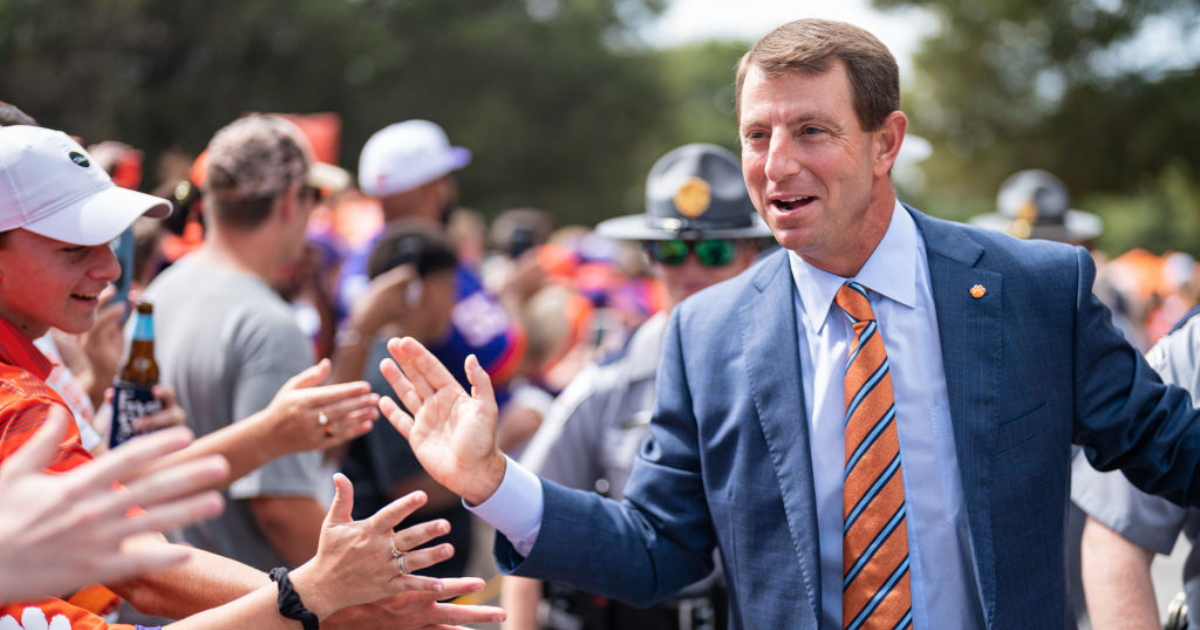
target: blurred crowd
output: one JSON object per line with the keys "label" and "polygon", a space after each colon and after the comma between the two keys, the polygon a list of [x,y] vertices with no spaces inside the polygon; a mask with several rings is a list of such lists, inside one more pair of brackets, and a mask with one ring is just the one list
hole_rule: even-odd
{"label": "blurred crowd", "polygon": [[[436,558],[416,564],[392,546],[402,572],[448,579],[426,604],[481,588],[479,581],[454,581],[467,573],[476,525],[460,500],[426,476],[403,437],[388,422],[375,422],[379,398],[395,394],[379,368],[393,337],[409,336],[430,347],[468,388],[464,364],[470,356],[490,374],[501,410],[497,441],[506,453],[518,458],[550,416],[558,432],[576,409],[558,398],[571,383],[590,393],[586,374],[627,351],[634,331],[653,318],[660,336],[667,310],[698,290],[746,269],[771,238],[748,202],[735,156],[717,147],[694,144],[664,158],[648,185],[647,204],[666,228],[637,215],[599,232],[588,225],[560,225],[548,210],[522,206],[499,212],[490,222],[478,211],[460,206],[456,172],[472,163],[469,149],[452,145],[443,129],[431,121],[409,120],[380,129],[362,150],[357,178],[329,161],[338,122],[328,116],[248,115],[219,130],[205,151],[194,157],[171,153],[148,170],[142,151],[112,139],[83,147],[84,139],[37,135],[37,122],[13,106],[0,103],[13,172],[40,145],[81,143],[71,158],[135,195],[128,227],[79,247],[113,249],[121,264],[111,287],[88,297],[99,307],[93,325],[66,326],[48,315],[34,321],[35,344],[53,366],[45,379],[75,416],[50,470],[93,470],[84,461],[133,452],[113,445],[112,386],[128,351],[132,304],[152,303],[155,353],[163,381],[153,389],[162,409],[134,421],[139,434],[186,424],[197,440],[153,469],[164,470],[202,454],[223,455],[230,469],[222,475],[209,470],[207,485],[223,489],[224,514],[211,519],[213,506],[166,531],[171,540],[265,572],[277,566],[299,570],[311,563],[347,490],[328,476],[339,470],[353,487],[348,517],[366,523],[406,496],[414,520],[432,524],[421,540]],[[219,601],[186,591],[168,605],[156,590],[190,573],[158,578],[156,585],[107,581],[69,591],[0,592],[13,620],[36,610],[94,624],[166,625]],[[18,187],[40,188],[48,207],[89,200],[88,194],[45,190],[53,173],[28,173]],[[650,387],[631,400],[639,417],[650,413],[659,336],[636,368]],[[20,455],[30,440],[6,424],[2,453]],[[627,471],[646,425],[639,421],[634,440],[612,457]],[[479,621],[496,617],[492,607],[458,606],[460,620]],[[33,608],[18,602],[30,594],[60,595]],[[135,483],[145,471],[125,463],[126,481]],[[599,480],[618,497],[620,479]],[[41,230],[38,222],[22,219],[14,227]],[[68,465],[62,448],[83,449]],[[49,421],[45,441],[63,428]],[[74,242],[52,228],[46,237]],[[687,182],[688,204],[675,189]],[[106,278],[106,272],[91,269],[88,278]]]}
{"label": "blurred crowd", "polygon": [[[179,571],[157,580],[136,577],[143,564],[111,576],[81,569],[62,580],[19,589],[13,580],[0,580],[0,620],[62,615],[76,623],[158,626],[193,617],[204,627],[221,627],[222,618],[202,616],[240,595],[251,599],[229,619],[247,619],[269,570],[282,600],[288,568],[299,592],[360,584],[369,570],[344,576],[332,568],[354,549],[346,529],[360,522],[390,534],[381,550],[403,578],[432,578],[324,602],[322,615],[364,628],[386,617],[395,628],[498,621],[494,608],[436,603],[483,589],[481,580],[466,580],[473,556],[491,553],[472,544],[477,523],[459,498],[433,481],[396,428],[377,417],[380,399],[397,396],[386,368],[397,336],[419,340],[468,391],[473,361],[490,375],[498,406],[497,442],[504,452],[550,480],[619,498],[649,421],[667,312],[694,293],[745,270],[774,244],[746,195],[738,158],[718,147],[690,144],[665,155],[647,177],[645,212],[591,226],[558,224],[553,208],[514,207],[491,215],[461,205],[457,171],[480,166],[434,122],[412,119],[379,129],[362,148],[356,175],[337,165],[340,123],[335,115],[251,114],[228,124],[198,156],[170,153],[147,165],[142,152],[117,140],[38,137],[34,118],[0,102],[0,127],[11,128],[4,142],[57,143],[123,189],[152,191],[111,238],[72,242],[34,216],[10,224],[88,249],[127,240],[121,273],[128,295],[110,288],[85,297],[100,307],[93,323],[68,327],[58,315],[32,312],[37,349],[50,361],[45,381],[72,411],[74,423],[54,417],[37,436],[8,421],[0,456],[10,458],[0,477],[0,502],[7,486],[31,493],[57,492],[36,470],[87,471],[92,496],[111,483],[170,482],[187,494],[218,486],[224,495],[197,494],[189,510],[151,523],[178,543],[239,564],[189,559],[165,548],[139,547]],[[997,211],[972,222],[1020,238],[1040,238],[1084,245],[1097,261],[1096,295],[1113,311],[1113,323],[1143,352],[1200,308],[1198,263],[1185,253],[1133,251],[1110,257],[1092,247],[1104,227],[1096,216],[1074,208],[1064,182],[1046,171],[1022,171],[999,186]],[[720,572],[646,612],[557,585],[509,578],[503,587],[509,627],[725,628],[726,604]],[[166,430],[109,454],[113,384],[126,351],[129,311],[139,300],[153,303],[162,410],[138,420],[138,431]],[[182,488],[177,477],[156,478],[141,465],[153,456],[190,450],[192,485]],[[95,193],[37,190],[56,211]],[[156,507],[144,501],[109,505],[108,514]],[[393,599],[400,590],[422,593],[422,599]],[[197,454],[221,454],[224,464],[196,458]],[[189,426],[196,440],[170,429]],[[211,576],[183,587],[199,571]]]}

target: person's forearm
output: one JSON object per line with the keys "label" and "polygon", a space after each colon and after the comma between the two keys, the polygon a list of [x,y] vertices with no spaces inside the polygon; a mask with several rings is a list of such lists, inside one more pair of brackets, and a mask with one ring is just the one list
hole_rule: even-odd
{"label": "person's forearm", "polygon": [[500,605],[507,613],[507,618],[502,626],[502,630],[539,630],[537,613],[542,591],[542,582],[535,579],[511,576],[504,576]]}
{"label": "person's forearm", "polygon": [[152,465],[152,469],[162,469],[178,463],[208,455],[217,454],[224,456],[230,465],[230,474],[224,484],[216,489],[223,489],[233,482],[274,459],[287,453],[281,447],[284,443],[279,440],[270,439],[261,428],[265,425],[258,416],[268,412],[264,410],[254,414],[242,421],[231,424],[197,439],[186,448],[161,459]]}
{"label": "person's forearm", "polygon": [[[258,630],[295,630],[301,628],[301,622],[283,617],[279,612],[278,599],[279,587],[273,583],[256,590],[247,595],[222,606],[199,613],[188,618],[165,626],[168,630],[217,630],[251,628]],[[323,600],[317,584],[313,583],[311,575],[300,576],[306,570],[302,568],[289,574],[289,580],[306,609],[322,621],[337,611],[338,603]]]}
{"label": "person's forearm", "polygon": [[1161,627],[1150,571],[1153,554],[1122,537],[1111,529],[1089,517],[1084,529],[1081,552],[1082,578],[1090,620],[1095,630],[1156,630]]}
{"label": "person's forearm", "polygon": [[278,611],[276,586],[272,585],[257,590],[228,604],[193,615],[187,618],[167,625],[163,630],[217,630],[251,628],[258,630],[297,630],[302,627],[301,622],[285,618]]}
{"label": "person's forearm", "polygon": [[297,567],[316,555],[321,527],[326,513],[312,497],[272,496],[250,499],[251,512],[260,531],[289,568]]}
{"label": "person's forearm", "polygon": [[371,343],[374,336],[374,331],[364,333],[352,326],[339,333],[332,354],[332,371],[331,382],[336,383],[349,382],[363,378],[366,362],[369,356]]}
{"label": "person's forearm", "polygon": [[[200,550],[192,549],[190,560],[176,567],[117,584],[106,585],[141,613],[177,619],[227,603],[270,583],[266,574],[244,564]],[[146,545],[171,545],[158,533],[132,538],[124,546],[131,549],[142,548]]]}

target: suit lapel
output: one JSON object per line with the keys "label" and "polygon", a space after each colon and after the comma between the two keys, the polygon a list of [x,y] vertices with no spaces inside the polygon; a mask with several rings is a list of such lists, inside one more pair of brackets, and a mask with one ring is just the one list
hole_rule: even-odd
{"label": "suit lapel", "polygon": [[976,266],[984,254],[984,249],[960,228],[930,218],[909,208],[925,242],[937,317],[956,449],[967,513],[972,550],[985,617],[990,628],[994,617],[996,585],[994,550],[992,543],[990,487],[993,480],[989,441],[996,419],[992,417],[999,404],[1002,357],[1002,277],[1000,273]]}
{"label": "suit lapel", "polygon": [[756,299],[748,299],[741,305],[742,337],[750,386],[756,410],[781,490],[789,528],[813,616],[810,623],[798,624],[804,627],[816,627],[820,618],[821,593],[819,547],[809,439],[805,417],[806,408],[800,371],[799,344],[793,300],[793,289],[786,252],[782,250],[759,266],[753,283],[759,294]]}

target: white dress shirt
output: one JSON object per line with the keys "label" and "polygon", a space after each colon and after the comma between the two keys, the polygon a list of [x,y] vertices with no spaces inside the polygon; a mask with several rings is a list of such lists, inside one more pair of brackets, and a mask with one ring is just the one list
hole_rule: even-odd
{"label": "white dress shirt", "polygon": [[[946,628],[983,630],[984,624],[972,557],[950,415],[937,321],[923,241],[910,215],[897,201],[887,233],[855,278],[843,278],[814,268],[789,251],[795,294],[803,386],[814,476],[822,580],[821,625],[825,630],[841,630],[841,607],[845,398],[843,381],[847,349],[854,335],[848,317],[832,302],[842,283],[853,279],[867,288],[891,365],[907,512],[914,629],[927,630]],[[506,536],[521,555],[528,555],[536,540],[544,508],[539,478],[510,460],[501,487],[489,500],[470,509]]]}

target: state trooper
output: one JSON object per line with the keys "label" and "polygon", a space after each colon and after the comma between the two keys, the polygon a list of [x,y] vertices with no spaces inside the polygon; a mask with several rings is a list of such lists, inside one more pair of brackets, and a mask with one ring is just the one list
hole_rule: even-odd
{"label": "state trooper", "polygon": [[[668,295],[668,309],[653,316],[633,332],[620,352],[583,370],[559,396],[521,461],[547,479],[575,488],[589,489],[620,499],[634,459],[646,438],[655,400],[655,379],[670,309],[698,291],[739,274],[753,264],[762,243],[772,235],[755,210],[746,192],[739,160],[729,151],[714,145],[689,144],[666,153],[652,168],[646,186],[646,213],[605,220],[595,230],[601,236],[641,243]],[[719,571],[683,591],[674,599],[644,611],[562,586],[524,578],[506,577],[502,604],[509,614],[505,629],[600,630],[614,628],[713,630],[726,626],[725,595]]]}

